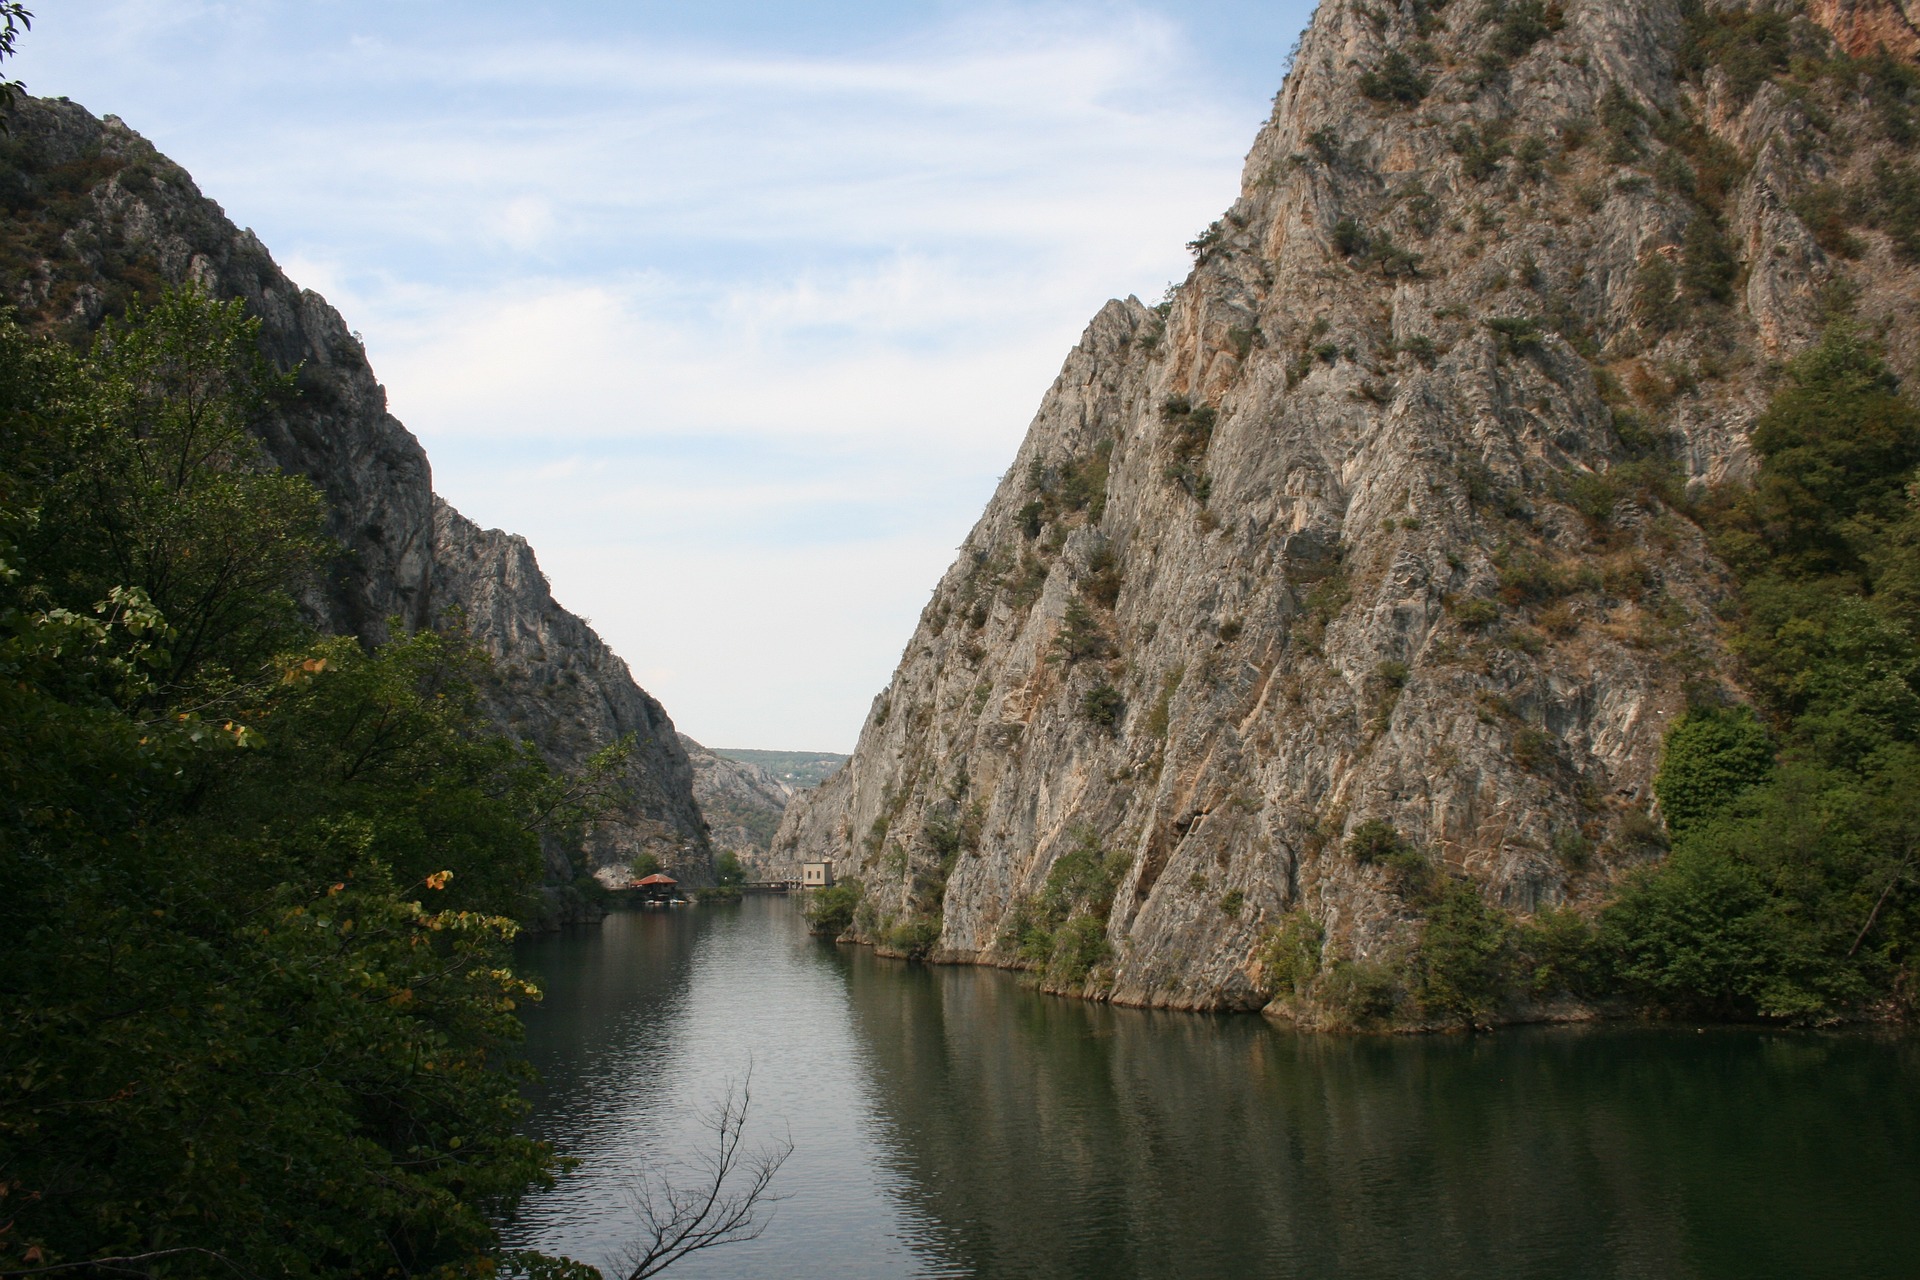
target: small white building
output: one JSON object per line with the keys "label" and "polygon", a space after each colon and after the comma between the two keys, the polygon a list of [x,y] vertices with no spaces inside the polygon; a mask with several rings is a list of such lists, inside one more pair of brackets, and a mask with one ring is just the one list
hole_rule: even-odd
{"label": "small white building", "polygon": [[803,888],[821,888],[833,886],[834,881],[832,860],[802,863],[801,883]]}

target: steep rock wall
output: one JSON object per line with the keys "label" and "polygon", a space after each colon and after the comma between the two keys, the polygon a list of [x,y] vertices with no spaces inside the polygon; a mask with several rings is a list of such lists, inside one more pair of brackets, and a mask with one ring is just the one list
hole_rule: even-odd
{"label": "steep rock wall", "polygon": [[[645,849],[695,883],[712,875],[705,828],[692,794],[692,771],[666,714],[584,621],[555,604],[525,540],[476,527],[432,494],[430,465],[418,441],[391,414],[359,340],[323,298],[288,281],[252,232],[237,229],[187,174],[114,116],[99,119],[65,100],[23,99],[11,114],[9,136],[0,141],[0,194],[9,215],[0,244],[0,295],[26,320],[50,331],[83,334],[132,298],[165,284],[196,284],[217,298],[241,298],[262,323],[262,347],[279,368],[299,368],[299,396],[257,427],[266,454],[278,467],[313,479],[327,500],[328,532],[344,550],[308,609],[322,628],[377,643],[395,619],[406,630],[437,624],[457,609],[497,664],[487,706],[504,729],[534,742],[557,767],[575,770],[600,747],[631,733],[635,746],[625,779],[632,803],[589,835],[586,853],[590,867],[619,867]],[[549,870],[556,881],[573,875],[569,851],[549,850]]]}
{"label": "steep rock wall", "polygon": [[762,878],[773,838],[796,789],[758,765],[721,756],[683,734],[679,738],[694,771],[693,791],[709,827],[709,837],[716,854],[724,851],[733,853],[755,878]]}
{"label": "steep rock wall", "polygon": [[1670,0],[1587,0],[1556,6],[1324,3],[1247,161],[1240,199],[1199,242],[1196,270],[1162,307],[1113,301],[1094,318],[1047,395],[1009,471],[933,596],[846,769],[792,806],[774,846],[777,865],[831,856],[868,891],[848,937],[906,950],[935,933],[934,958],[1022,965],[1015,937],[1063,855],[1094,848],[1117,879],[1099,963],[1048,985],[1131,1004],[1258,1009],[1275,994],[1261,945],[1286,912],[1303,911],[1325,932],[1324,963],[1391,955],[1417,923],[1390,870],[1348,852],[1363,823],[1385,822],[1512,911],[1599,901],[1628,869],[1660,855],[1650,784],[1665,728],[1692,692],[1729,685],[1719,618],[1731,585],[1697,527],[1676,510],[1681,492],[1748,472],[1747,432],[1778,364],[1815,338],[1837,298],[1883,335],[1898,368],[1915,366],[1916,270],[1878,235],[1859,238],[1854,262],[1831,257],[1793,208],[1816,183],[1870,164],[1872,147],[1822,148],[1804,100],[1680,65],[1699,28]]}

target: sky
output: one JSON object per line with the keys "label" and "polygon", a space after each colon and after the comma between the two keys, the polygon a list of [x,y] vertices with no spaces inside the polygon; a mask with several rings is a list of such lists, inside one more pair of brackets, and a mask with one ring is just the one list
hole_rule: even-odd
{"label": "sky", "polygon": [[1243,161],[1311,9],[1305,0],[949,3],[944,0],[504,4],[483,0],[33,0],[34,24],[9,69],[31,91],[120,116],[183,166],[236,223],[254,230],[297,284],[322,292],[362,337],[395,414],[427,447],[438,492],[476,522],[527,536],[561,604],[588,618],[684,731],[709,746],[848,751],[937,582],[1007,466],[1069,348],[1108,297],[1156,299],[1190,267],[1185,244],[1233,202]]}

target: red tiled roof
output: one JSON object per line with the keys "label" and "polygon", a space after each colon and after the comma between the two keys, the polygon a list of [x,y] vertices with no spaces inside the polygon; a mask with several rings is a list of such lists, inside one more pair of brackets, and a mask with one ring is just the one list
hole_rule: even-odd
{"label": "red tiled roof", "polygon": [[659,873],[655,873],[633,882],[635,887],[642,887],[659,885],[668,886],[677,884],[676,880],[671,877]]}

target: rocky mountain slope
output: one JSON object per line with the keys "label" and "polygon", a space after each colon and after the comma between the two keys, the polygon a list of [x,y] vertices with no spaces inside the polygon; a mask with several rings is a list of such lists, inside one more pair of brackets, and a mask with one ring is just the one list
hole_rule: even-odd
{"label": "rocky mountain slope", "polygon": [[774,846],[777,863],[829,855],[866,890],[845,936],[896,951],[1041,969],[1050,988],[1143,1005],[1257,1009],[1276,995],[1274,938],[1291,921],[1312,932],[1317,965],[1391,955],[1420,923],[1388,855],[1417,846],[1511,912],[1594,903],[1664,847],[1650,785],[1666,727],[1693,695],[1737,697],[1722,631],[1732,583],[1685,509],[1688,494],[1749,473],[1748,431],[1783,362],[1841,317],[1877,338],[1902,375],[1920,357],[1920,179],[1915,179],[1911,11],[1881,0],[1750,11],[1653,0],[1324,1],[1247,160],[1240,198],[1198,241],[1194,272],[1161,306],[1109,302],[1069,356],[1002,483],[935,592],[846,769],[792,805]]}
{"label": "rocky mountain slope", "polygon": [[752,762],[722,756],[681,733],[680,740],[694,771],[693,792],[709,825],[709,837],[716,854],[729,851],[758,879],[766,864],[772,841],[796,789]]}
{"label": "rocky mountain slope", "polygon": [[[237,229],[185,173],[114,116],[100,119],[64,100],[22,99],[11,113],[10,134],[0,141],[0,200],[8,213],[0,235],[0,298],[41,328],[84,334],[131,299],[167,284],[196,284],[215,297],[240,297],[261,321],[263,346],[279,367],[299,369],[299,396],[260,426],[262,444],[274,464],[312,479],[328,500],[329,532],[344,549],[324,587],[307,603],[317,622],[332,631],[377,642],[393,620],[408,630],[442,623],[458,613],[496,661],[496,678],[486,697],[496,720],[563,769],[578,769],[594,752],[628,734],[635,746],[621,779],[630,798],[618,815],[588,834],[585,869],[619,868],[645,850],[694,883],[711,878],[711,861],[703,821],[692,794],[692,770],[667,716],[585,622],[556,604],[525,540],[478,528],[433,495],[429,462],[416,439],[391,415],[359,341],[323,298],[288,281],[252,232]],[[573,877],[575,850],[549,849],[549,870],[556,883]]]}

